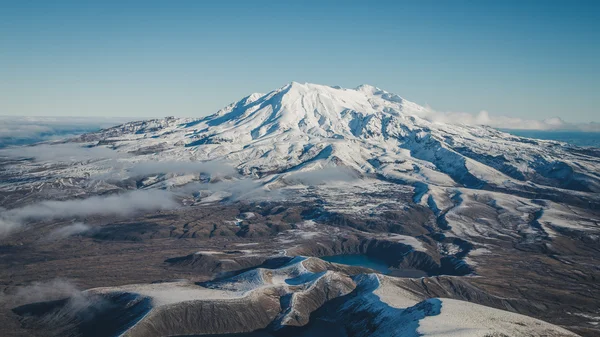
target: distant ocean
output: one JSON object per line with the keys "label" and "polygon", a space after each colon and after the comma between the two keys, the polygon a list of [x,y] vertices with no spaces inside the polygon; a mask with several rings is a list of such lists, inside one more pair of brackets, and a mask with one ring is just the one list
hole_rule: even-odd
{"label": "distant ocean", "polygon": [[[69,126],[59,125],[59,127],[42,124],[40,126],[50,131],[30,134],[25,133],[21,135],[9,137],[3,135],[3,129],[0,127],[0,149],[9,146],[34,144],[38,142],[57,139],[72,137],[89,132],[94,132],[104,127],[119,124],[116,122],[104,125],[85,125]],[[561,141],[575,145],[600,148],[600,132],[562,131],[519,130],[504,129],[499,130],[518,136],[537,139]],[[14,129],[19,129],[20,125],[14,125]]]}
{"label": "distant ocean", "polygon": [[518,136],[532,138],[547,140],[554,140],[569,143],[573,145],[580,146],[595,147],[600,148],[600,132],[563,131],[550,131],[528,130],[510,130],[502,129],[502,131]]}
{"label": "distant ocean", "polygon": [[69,129],[49,132],[15,137],[2,137],[0,134],[0,149],[5,147],[12,146],[28,145],[44,141],[52,140],[56,140],[66,138],[74,137],[84,133],[94,132],[99,130],[99,127],[95,127],[83,128],[80,127]]}
{"label": "distant ocean", "polygon": [[55,140],[72,137],[85,133],[94,132],[104,128],[111,127],[134,119],[125,117],[46,117],[16,116],[4,116],[0,115],[0,149],[4,147],[26,145],[44,141]]}

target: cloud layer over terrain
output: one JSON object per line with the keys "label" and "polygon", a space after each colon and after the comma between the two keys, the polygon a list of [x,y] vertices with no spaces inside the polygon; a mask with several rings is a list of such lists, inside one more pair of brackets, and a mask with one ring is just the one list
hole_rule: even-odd
{"label": "cloud layer over terrain", "polygon": [[227,164],[227,163],[215,161],[203,162],[181,161],[143,161],[134,164],[126,170],[133,176],[146,176],[155,174],[168,173],[182,174],[193,173],[204,173],[212,176],[216,175],[221,176],[229,176],[237,174],[237,172],[232,166]]}
{"label": "cloud layer over terrain", "polygon": [[92,227],[80,222],[75,223],[59,228],[50,233],[48,237],[50,241],[62,239],[74,235],[84,233],[91,230]]}
{"label": "cloud layer over terrain", "polygon": [[96,147],[85,147],[80,144],[74,143],[66,143],[62,144],[43,144],[32,146],[25,146],[5,148],[0,150],[0,157],[25,158],[32,158],[37,161],[71,162],[93,160],[107,158],[116,158],[125,156],[125,155],[109,148],[100,146]]}
{"label": "cloud layer over terrain", "polygon": [[441,112],[431,109],[419,116],[431,121],[439,123],[477,125],[484,125],[496,128],[504,129],[539,130],[567,130],[593,132],[600,132],[600,123],[580,123],[576,124],[566,122],[557,117],[543,120],[536,120],[513,117],[501,116],[492,115],[486,111],[482,111],[477,114],[473,114],[464,112]]}
{"label": "cloud layer over terrain", "polygon": [[61,138],[65,138],[87,132],[90,132],[120,124],[129,120],[131,118],[103,118],[97,117],[93,118],[75,117],[30,117],[8,116],[0,116],[0,148],[11,145],[20,145]]}
{"label": "cloud layer over terrain", "polygon": [[61,201],[45,201],[15,209],[5,210],[0,213],[0,237],[4,236],[24,226],[27,221],[79,218],[88,216],[111,215],[124,216],[134,214],[138,212],[159,210],[175,208],[179,204],[175,201],[174,196],[171,192],[160,190],[136,190],[131,192],[107,196],[95,196],[85,199],[81,199]]}
{"label": "cloud layer over terrain", "polygon": [[336,181],[350,181],[358,179],[358,174],[352,171],[351,169],[342,167],[329,167],[318,170],[298,172],[290,175],[284,178],[285,181],[291,183],[298,183],[311,186],[312,185],[320,185]]}

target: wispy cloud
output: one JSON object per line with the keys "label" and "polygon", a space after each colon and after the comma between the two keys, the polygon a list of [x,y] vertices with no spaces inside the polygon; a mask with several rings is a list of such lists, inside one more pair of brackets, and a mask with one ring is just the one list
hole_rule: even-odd
{"label": "wispy cloud", "polygon": [[257,197],[260,195],[264,195],[268,191],[263,190],[263,185],[259,182],[248,178],[240,179],[221,181],[210,183],[200,183],[190,184],[183,189],[186,192],[195,194],[201,197],[206,197],[210,195],[218,194],[222,198],[226,198],[233,201],[247,199],[251,197]]}
{"label": "wispy cloud", "polygon": [[56,300],[76,296],[80,296],[81,292],[75,284],[67,280],[61,279],[55,279],[45,282],[34,282],[25,286],[18,287],[14,293],[2,297],[2,302],[10,302],[11,305],[18,305],[46,301]]}
{"label": "wispy cloud", "polygon": [[60,144],[43,144],[31,146],[25,146],[5,148],[0,150],[0,157],[25,158],[32,158],[37,161],[70,162],[92,160],[106,158],[117,158],[126,156],[126,154],[121,153],[106,147],[101,146],[93,147],[88,147],[75,143],[64,143]]}
{"label": "wispy cloud", "polygon": [[329,167],[323,169],[308,171],[304,171],[291,174],[285,177],[284,181],[288,183],[296,184],[300,183],[301,184],[310,186],[315,185],[321,185],[338,181],[351,181],[359,178],[358,174],[350,169],[345,167]]}
{"label": "wispy cloud", "polygon": [[200,173],[207,174],[211,176],[229,176],[236,175],[237,171],[232,166],[227,163],[218,161],[201,162],[183,161],[144,161],[133,164],[130,168],[125,169],[133,176],[146,176],[154,174],[169,173],[181,174],[194,173]]}
{"label": "wispy cloud", "polygon": [[[183,192],[194,194],[205,202],[219,201],[225,199],[231,202],[253,200],[268,200],[272,201],[277,200],[285,200],[289,198],[293,192],[287,190],[280,185],[276,184],[266,184],[262,181],[241,177],[243,178],[226,180],[209,183],[199,183],[189,184],[180,190]],[[300,184],[309,186],[324,185],[332,182],[347,181],[352,181],[360,178],[358,174],[349,168],[343,167],[329,167],[329,168],[293,173],[281,178],[285,185],[293,185]]]}
{"label": "wispy cloud", "polygon": [[195,183],[189,184],[181,189],[180,192],[191,194],[198,198],[203,202],[215,202],[225,200],[232,202],[253,200],[251,201],[264,200],[268,200],[272,201],[285,199],[285,192],[280,189],[266,187],[263,182],[249,178],[240,178],[207,183]]}
{"label": "wispy cloud", "polygon": [[150,160],[132,161],[128,159],[136,160],[138,158],[124,158],[113,158],[98,164],[99,171],[90,171],[90,178],[96,180],[113,181],[117,181],[131,178],[138,179],[145,177],[164,175],[168,178],[172,175],[178,176],[191,174],[199,177],[203,180],[208,179],[212,181],[221,179],[225,179],[239,176],[237,170],[229,163],[222,161],[206,161],[162,160]]}
{"label": "wispy cloud", "polygon": [[68,321],[73,319],[80,318],[85,315],[86,319],[90,319],[100,311],[110,309],[110,303],[103,297],[97,294],[80,290],[74,283],[68,280],[59,278],[43,282],[34,282],[28,285],[22,286],[18,286],[13,292],[6,294],[0,291],[0,304],[6,308],[14,309],[27,304],[67,299],[64,306],[57,311],[54,310],[47,312],[43,319],[47,322]]}
{"label": "wispy cloud", "polygon": [[57,229],[53,231],[48,235],[47,240],[51,241],[63,239],[73,235],[85,233],[91,230],[92,227],[81,222],[77,222],[70,225],[64,226]]}
{"label": "wispy cloud", "polygon": [[138,190],[117,195],[103,196],[96,196],[85,199],[70,200],[62,201],[45,201],[19,208],[1,211],[0,220],[0,237],[6,236],[12,232],[20,229],[29,221],[80,218],[97,215],[109,215],[126,216],[140,212],[175,208],[179,205],[176,201],[173,193],[161,190]]}
{"label": "wispy cloud", "polygon": [[65,138],[79,134],[94,131],[126,122],[131,118],[94,118],[72,117],[33,117],[11,116],[0,116],[0,148],[9,145],[20,145],[61,138]]}
{"label": "wispy cloud", "polygon": [[419,114],[419,116],[433,122],[451,124],[480,125],[484,125],[496,128],[507,129],[538,130],[574,130],[592,132],[600,132],[600,123],[568,123],[557,117],[543,120],[539,120],[493,115],[485,111],[474,114],[463,112],[441,112],[428,108],[427,110]]}

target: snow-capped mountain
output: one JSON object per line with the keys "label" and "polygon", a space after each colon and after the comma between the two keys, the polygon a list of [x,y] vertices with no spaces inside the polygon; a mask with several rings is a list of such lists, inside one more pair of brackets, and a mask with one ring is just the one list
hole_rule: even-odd
{"label": "snow-capped mountain", "polygon": [[[456,120],[454,124],[438,123],[427,119],[432,111],[374,86],[362,85],[354,89],[293,82],[266,94],[252,94],[207,117],[197,119],[172,117],[128,123],[94,133],[86,134],[62,144],[78,147],[64,149],[66,158],[54,155],[46,159],[46,163],[77,161],[78,165],[51,165],[51,170],[39,168],[41,160],[9,170],[8,186],[28,186],[39,191],[49,185],[79,188],[84,193],[115,189],[115,181],[132,178],[131,167],[142,162],[164,162],[160,176],[148,177],[136,185],[146,187],[181,186],[199,178],[185,174],[195,171],[175,168],[190,163],[225,162],[241,174],[260,181],[265,186],[275,187],[285,185],[286,177],[302,172],[341,167],[353,171],[352,175],[415,186],[415,201],[424,202],[439,189],[459,188],[482,189],[518,195],[527,198],[537,198],[541,195],[550,200],[562,202],[566,200],[579,205],[599,202],[600,180],[600,155],[597,149],[573,147],[564,143],[516,137],[489,127],[465,125]],[[32,156],[59,152],[56,142],[49,150],[34,146]],[[82,149],[95,151],[76,156]],[[28,156],[23,150],[17,150],[17,155]],[[40,182],[40,174],[49,176]]]}
{"label": "snow-capped mountain", "polygon": [[[473,336],[491,335],[495,331],[520,333],[521,327],[493,323],[499,313],[453,301],[459,299],[542,318],[578,331],[588,329],[588,318],[597,316],[597,266],[600,216],[600,150],[514,136],[488,127],[430,121],[431,110],[368,84],[351,89],[293,82],[266,94],[252,94],[204,118],[166,118],[127,123],[71,139],[0,151],[0,237],[25,246],[32,255],[25,260],[37,261],[54,249],[60,253],[69,246],[36,250],[39,244],[54,245],[74,234],[72,253],[65,253],[67,263],[91,247],[127,247],[127,253],[117,249],[110,256],[136,254],[136,265],[120,264],[121,270],[138,267],[138,261],[153,257],[149,268],[159,266],[161,278],[171,278],[174,271],[211,273],[251,270],[198,291],[196,283],[158,284],[112,289],[122,295],[125,288],[150,298],[164,316],[152,314],[128,331],[129,335],[147,335],[147,328],[164,327],[160,335],[210,333],[195,317],[231,317],[229,303],[209,316],[203,311],[175,327],[161,324],[181,315],[172,301],[184,308],[202,303],[191,300],[189,294],[207,299],[210,307],[243,291],[257,291],[243,298],[258,303],[256,312],[274,313],[260,322],[249,316],[243,329],[219,323],[219,333],[246,331],[271,326],[308,324],[310,313],[326,303],[335,312],[372,317],[354,330],[372,336],[363,326],[377,326],[387,333],[389,317],[403,317],[394,328],[417,324],[427,331],[427,321],[439,328],[435,315],[447,322],[450,311],[430,306],[434,303],[464,308],[446,331],[478,330]],[[362,293],[360,279],[331,273],[341,268],[329,265],[296,275],[304,264],[284,265],[285,272],[256,268],[269,259],[361,253],[388,260],[392,267],[414,269],[435,277],[416,279],[379,278],[378,286]],[[328,295],[353,290],[357,305],[341,311]],[[558,328],[519,318],[532,326],[531,336],[569,335]],[[295,300],[309,295],[292,293],[304,289],[317,291],[307,305]],[[468,317],[485,317],[485,329],[465,323]],[[388,305],[378,300],[384,296],[404,311],[388,311]],[[272,289],[294,297],[285,301],[274,298]],[[337,289],[339,277],[347,278],[348,289]],[[151,246],[151,254],[139,249],[137,244]],[[564,317],[564,307],[573,308],[574,315]],[[167,261],[162,247],[170,248]],[[505,322],[518,320],[509,314]],[[172,297],[172,290],[183,295]],[[224,284],[233,289],[218,289]]]}
{"label": "snow-capped mountain", "polygon": [[98,141],[98,145],[111,144],[119,151],[151,154],[159,158],[182,158],[196,161],[223,160],[233,163],[240,172],[247,175],[261,176],[343,165],[363,174],[376,175],[383,179],[397,180],[409,183],[422,182],[435,185],[528,190],[535,188],[555,187],[584,192],[600,192],[598,150],[575,148],[560,142],[535,140],[513,136],[488,127],[438,123],[428,120],[429,110],[398,96],[375,87],[364,85],[351,89],[312,84],[292,83],[266,94],[252,94],[210,116],[196,120],[172,118],[129,123],[94,134],[85,135],[79,140]]}

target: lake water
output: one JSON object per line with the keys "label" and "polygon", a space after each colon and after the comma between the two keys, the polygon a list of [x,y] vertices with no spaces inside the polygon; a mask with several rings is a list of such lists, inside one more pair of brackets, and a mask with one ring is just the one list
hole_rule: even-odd
{"label": "lake water", "polygon": [[338,255],[321,257],[322,260],[329,262],[353,266],[357,266],[372,269],[382,274],[399,277],[410,277],[414,278],[427,276],[427,274],[421,270],[409,269],[399,269],[391,268],[387,263],[382,260],[362,254],[345,254],[343,255]]}
{"label": "lake water", "polygon": [[503,129],[502,131],[512,134],[516,136],[547,140],[553,140],[565,142],[577,146],[588,146],[600,148],[600,132],[563,131],[550,131],[528,130],[511,130]]}

